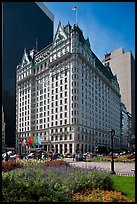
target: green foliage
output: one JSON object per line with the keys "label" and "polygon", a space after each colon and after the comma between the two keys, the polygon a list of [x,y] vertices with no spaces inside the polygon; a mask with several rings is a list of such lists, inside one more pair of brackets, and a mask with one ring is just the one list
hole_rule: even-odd
{"label": "green foliage", "polygon": [[91,170],[87,170],[62,165],[58,166],[57,165],[53,166],[53,161],[52,165],[44,166],[43,169],[40,167],[25,167],[21,169],[17,169],[11,172],[7,172],[2,175],[2,201],[5,202],[49,202],[47,201],[54,202],[63,202],[72,201],[72,193],[77,192],[81,192],[84,188],[88,188],[93,189],[93,188],[106,189],[111,189],[112,185],[111,178],[109,174],[103,173],[96,173]]}
{"label": "green foliage", "polygon": [[[135,162],[135,157],[133,156],[129,156],[126,155],[122,156],[114,156],[114,161],[117,162]],[[105,156],[101,157],[97,157],[91,158],[91,161],[94,162],[104,162],[111,161],[111,156]]]}

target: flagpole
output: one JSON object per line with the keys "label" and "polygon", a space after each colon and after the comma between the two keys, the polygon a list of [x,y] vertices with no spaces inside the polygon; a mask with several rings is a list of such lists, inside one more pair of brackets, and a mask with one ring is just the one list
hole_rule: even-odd
{"label": "flagpole", "polygon": [[38,47],[37,37],[36,40],[36,52]]}
{"label": "flagpole", "polygon": [[76,10],[76,26],[78,24],[77,21],[77,7]]}

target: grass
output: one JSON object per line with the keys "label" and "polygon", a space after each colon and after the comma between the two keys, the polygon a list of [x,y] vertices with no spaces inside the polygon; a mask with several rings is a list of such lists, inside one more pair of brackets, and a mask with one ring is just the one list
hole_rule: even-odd
{"label": "grass", "polygon": [[112,175],[112,179],[114,183],[113,188],[118,191],[120,191],[129,198],[131,198],[134,202],[135,198],[135,177],[133,176],[126,176],[128,177],[124,176]]}
{"label": "grass", "polygon": [[[127,156],[114,156],[114,161],[117,162],[129,162],[132,163],[130,162],[135,162],[135,158],[131,158]],[[109,156],[103,156],[101,157],[97,157],[91,158],[91,161],[96,162],[104,162],[111,161],[111,157]]]}

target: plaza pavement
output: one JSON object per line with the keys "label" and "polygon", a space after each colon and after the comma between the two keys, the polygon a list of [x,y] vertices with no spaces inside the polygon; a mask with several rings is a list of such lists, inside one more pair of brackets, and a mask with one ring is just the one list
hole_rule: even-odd
{"label": "plaza pavement", "polygon": [[[77,162],[72,160],[74,159],[70,158],[64,158],[64,160],[68,162],[72,165],[78,166],[84,168],[91,168],[89,169],[95,168],[99,170],[100,168],[100,170],[110,172],[111,170],[111,162],[82,162],[84,161]],[[135,161],[134,163],[124,162],[126,163],[122,162],[115,162],[114,165],[114,170],[117,175],[122,175],[133,176],[135,175],[133,171],[130,170],[135,169]]]}

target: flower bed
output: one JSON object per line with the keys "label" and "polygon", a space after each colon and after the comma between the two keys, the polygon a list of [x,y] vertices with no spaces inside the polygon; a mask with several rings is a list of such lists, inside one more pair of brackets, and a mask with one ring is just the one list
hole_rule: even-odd
{"label": "flower bed", "polygon": [[33,202],[45,202],[49,201],[53,202],[72,201],[71,195],[74,193],[81,192],[85,188],[89,188],[91,189],[97,187],[101,189],[110,189],[112,185],[110,175],[105,173],[99,174],[90,170],[86,169],[86,170],[75,167],[66,166],[64,161],[57,165],[57,161],[51,161],[52,165],[43,166],[42,168],[38,166],[34,168],[32,167],[24,167],[21,169],[17,169],[11,172],[7,172],[2,175],[2,201],[5,202]]}
{"label": "flower bed", "polygon": [[122,193],[121,192],[104,190],[94,189],[96,190],[86,190],[81,194],[77,193],[72,195],[72,197],[74,201],[85,202],[129,202],[132,200],[129,200],[126,196],[122,195]]}
{"label": "flower bed", "polygon": [[21,168],[22,166],[22,164],[15,161],[3,161],[2,164],[2,171],[5,172],[13,170],[17,168]]}
{"label": "flower bed", "polygon": [[[14,171],[8,171],[2,174],[2,202],[68,202],[79,201],[84,202],[88,201],[93,202],[101,201],[106,202],[110,201],[111,202],[128,202],[128,199],[118,192],[112,190],[113,182],[110,174],[106,173],[95,172],[94,170],[88,169],[83,169],[79,167],[72,167],[66,162],[62,160],[53,160],[49,161],[35,160],[21,160],[11,165],[16,168],[17,167]],[[10,167],[11,164],[12,163],[8,162],[3,165],[9,164]],[[19,169],[18,167],[23,167]]]}

